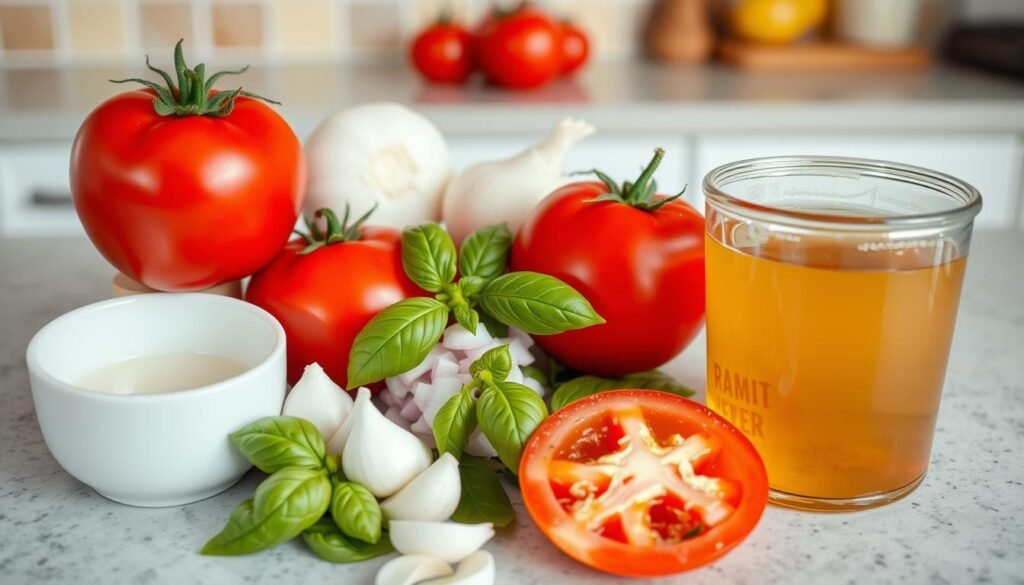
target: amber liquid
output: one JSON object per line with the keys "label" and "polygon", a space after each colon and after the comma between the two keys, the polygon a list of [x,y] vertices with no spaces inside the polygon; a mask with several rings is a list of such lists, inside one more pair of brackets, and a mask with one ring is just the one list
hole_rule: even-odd
{"label": "amber liquid", "polygon": [[752,440],[765,461],[772,490],[809,498],[850,499],[888,493],[918,481],[927,468],[966,261],[965,257],[938,262],[935,249],[866,252],[832,241],[766,244],[751,248],[757,255],[728,248],[709,236],[706,241],[707,307],[708,405],[737,425]]}

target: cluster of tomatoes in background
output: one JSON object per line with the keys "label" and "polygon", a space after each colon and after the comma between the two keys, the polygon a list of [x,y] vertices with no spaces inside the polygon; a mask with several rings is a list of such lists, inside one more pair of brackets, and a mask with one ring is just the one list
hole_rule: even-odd
{"label": "cluster of tomatoes in background", "polygon": [[475,70],[480,70],[489,82],[502,87],[517,89],[528,89],[542,86],[557,77],[571,74],[583,66],[589,56],[589,41],[583,31],[567,21],[559,22],[526,1],[511,11],[493,9],[473,31],[452,21],[449,15],[442,15],[436,23],[420,32],[411,45],[411,60],[418,72],[429,82],[457,84],[466,82]]}

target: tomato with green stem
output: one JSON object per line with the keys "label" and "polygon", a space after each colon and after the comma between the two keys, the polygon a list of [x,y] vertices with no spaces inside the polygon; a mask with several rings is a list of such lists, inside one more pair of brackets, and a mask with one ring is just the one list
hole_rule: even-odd
{"label": "tomato with green stem", "polygon": [[473,70],[472,43],[472,33],[452,21],[450,12],[446,11],[439,18],[437,22],[420,32],[414,40],[410,48],[410,58],[417,71],[429,82],[457,84],[466,82]]}
{"label": "tomato with green stem", "polygon": [[740,543],[759,521],[767,502],[768,490],[765,466],[751,443],[736,427],[698,403],[668,393],[645,390],[617,390],[583,398],[558,411],[542,422],[527,444],[520,465],[520,485],[527,510],[544,535],[573,559],[601,571],[632,577],[656,577],[688,570],[714,561]]}
{"label": "tomato with green stem", "polygon": [[524,2],[512,11],[497,11],[488,16],[480,26],[474,48],[477,60],[487,79],[495,85],[515,89],[527,89],[540,87],[556,77],[561,71],[562,57],[561,32],[559,26],[541,11],[530,6],[528,2]]}

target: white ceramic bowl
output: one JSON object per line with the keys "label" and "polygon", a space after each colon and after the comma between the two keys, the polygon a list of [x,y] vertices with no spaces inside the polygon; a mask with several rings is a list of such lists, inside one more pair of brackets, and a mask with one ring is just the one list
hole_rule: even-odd
{"label": "white ceramic bowl", "polygon": [[[236,483],[251,466],[229,442],[228,434],[261,417],[280,414],[286,387],[285,333],[273,316],[253,305],[227,297],[194,293],[177,294],[159,293],[113,299],[78,308],[52,321],[36,334],[27,348],[27,361],[34,404],[42,433],[50,452],[67,472],[109,499],[126,504],[149,507],[179,505],[212,496]],[[96,392],[75,387],[75,382],[101,367],[132,357],[172,353],[210,353],[234,359],[250,367],[244,373],[214,384],[166,394],[121,395]]]}

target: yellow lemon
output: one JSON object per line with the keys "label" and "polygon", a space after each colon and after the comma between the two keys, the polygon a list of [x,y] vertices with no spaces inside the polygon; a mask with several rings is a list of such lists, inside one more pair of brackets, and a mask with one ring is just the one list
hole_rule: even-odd
{"label": "yellow lemon", "polygon": [[827,8],[827,0],[739,0],[732,5],[729,15],[732,32],[741,38],[752,41],[779,44],[786,44],[796,41],[810,31],[821,26],[825,19]]}

